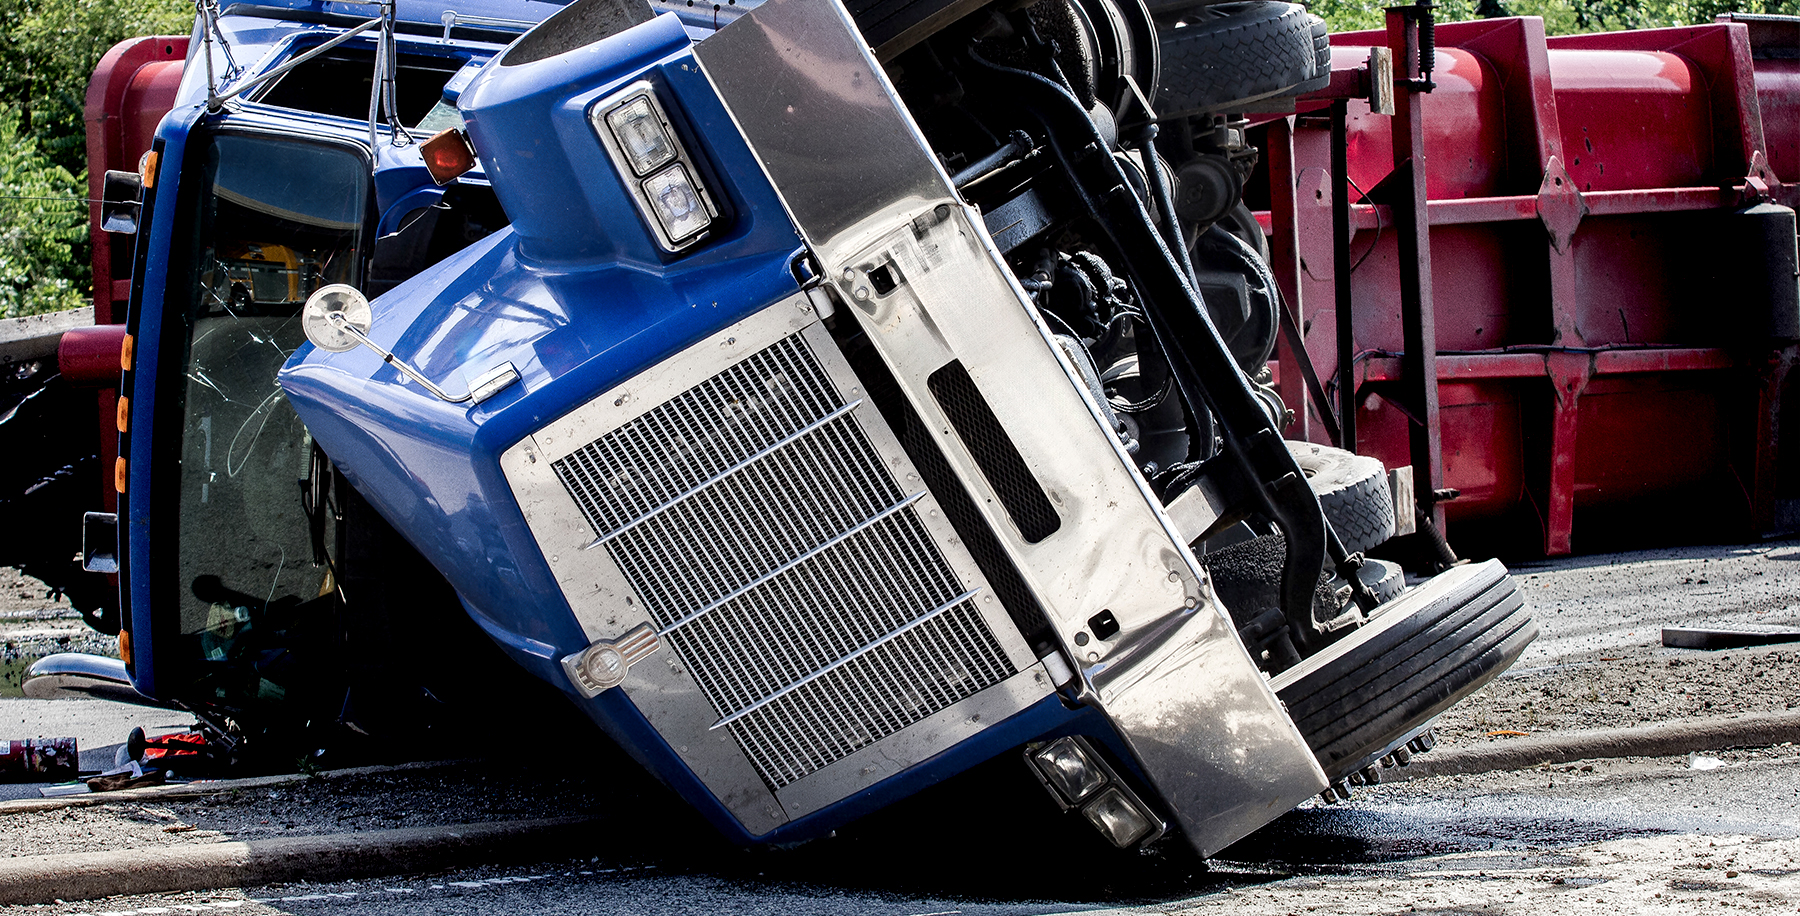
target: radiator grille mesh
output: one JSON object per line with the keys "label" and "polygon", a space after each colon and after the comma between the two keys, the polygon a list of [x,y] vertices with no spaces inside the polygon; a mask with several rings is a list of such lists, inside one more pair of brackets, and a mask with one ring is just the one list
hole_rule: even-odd
{"label": "radiator grille mesh", "polygon": [[796,335],[773,345],[552,464],[555,471],[664,635],[770,786],[780,788],[1014,674],[1014,670],[973,604],[976,598],[941,555],[904,492],[803,340]]}

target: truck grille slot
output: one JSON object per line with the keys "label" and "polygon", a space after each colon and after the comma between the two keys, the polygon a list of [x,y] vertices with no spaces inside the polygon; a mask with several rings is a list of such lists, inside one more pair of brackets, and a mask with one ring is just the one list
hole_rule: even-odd
{"label": "truck grille slot", "polygon": [[945,561],[916,512],[921,493],[902,491],[844,398],[798,336],[784,339],[553,463],[555,471],[644,605],[654,624],[702,690],[768,784],[778,789],[1016,673],[974,605],[981,596]]}
{"label": "truck grille slot", "polygon": [[928,386],[1025,539],[1029,543],[1038,543],[1060,528],[1060,520],[1033,474],[960,361],[952,361],[931,374],[928,379]]}

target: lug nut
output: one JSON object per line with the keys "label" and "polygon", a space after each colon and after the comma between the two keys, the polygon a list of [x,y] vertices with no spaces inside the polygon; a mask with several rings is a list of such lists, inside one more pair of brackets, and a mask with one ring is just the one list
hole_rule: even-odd
{"label": "lug nut", "polygon": [[1406,747],[1395,748],[1395,750],[1392,755],[1393,760],[1400,766],[1404,767],[1409,765],[1412,752]]}
{"label": "lug nut", "polygon": [[1364,785],[1378,785],[1381,781],[1379,770],[1376,766],[1372,765],[1362,770],[1360,774]]}

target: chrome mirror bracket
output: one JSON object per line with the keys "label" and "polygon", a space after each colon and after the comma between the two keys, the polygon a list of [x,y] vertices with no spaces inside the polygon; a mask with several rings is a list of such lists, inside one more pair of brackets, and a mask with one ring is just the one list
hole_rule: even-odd
{"label": "chrome mirror bracket", "polygon": [[459,396],[450,395],[404,361],[369,338],[366,333],[372,325],[372,312],[367,299],[360,291],[347,284],[332,284],[318,289],[307,301],[301,313],[302,328],[308,340],[315,346],[330,352],[345,352],[363,345],[379,354],[385,362],[441,400],[450,403],[480,403],[508,387],[521,377],[512,362],[505,362],[482,374],[471,384],[468,392]]}

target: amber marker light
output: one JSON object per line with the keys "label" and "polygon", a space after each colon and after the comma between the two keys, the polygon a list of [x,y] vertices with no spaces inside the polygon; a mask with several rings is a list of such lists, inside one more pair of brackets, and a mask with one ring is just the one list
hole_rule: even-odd
{"label": "amber marker light", "polygon": [[115,488],[118,493],[123,494],[127,491],[128,467],[127,459],[123,456],[116,458],[115,469]]}
{"label": "amber marker light", "polygon": [[148,151],[140,158],[139,167],[139,174],[143,189],[152,189],[155,185],[157,170],[160,160],[160,154],[155,151]]}
{"label": "amber marker light", "polygon": [[117,428],[120,433],[124,433],[128,432],[129,422],[129,398],[125,396],[119,396],[117,406]]}
{"label": "amber marker light", "polygon": [[134,335],[127,334],[122,338],[120,359],[122,371],[132,371],[135,352]]}
{"label": "amber marker light", "polygon": [[119,651],[121,660],[128,666],[132,665],[133,661],[132,653],[131,638],[129,630],[121,630],[118,637],[119,641]]}
{"label": "amber marker light", "polygon": [[443,185],[474,168],[476,161],[475,153],[465,133],[454,127],[434,135],[420,147],[426,168],[438,185]]}

